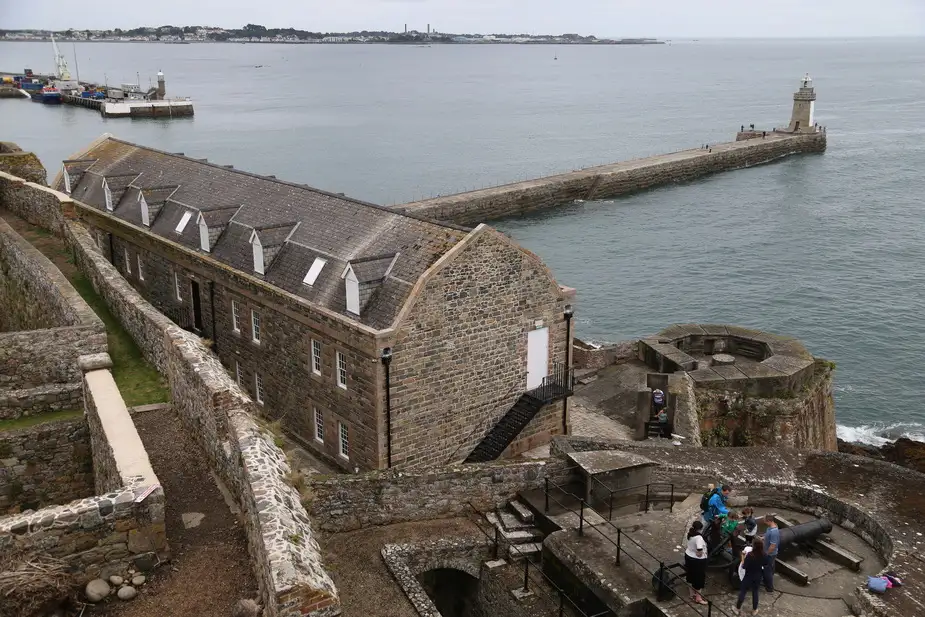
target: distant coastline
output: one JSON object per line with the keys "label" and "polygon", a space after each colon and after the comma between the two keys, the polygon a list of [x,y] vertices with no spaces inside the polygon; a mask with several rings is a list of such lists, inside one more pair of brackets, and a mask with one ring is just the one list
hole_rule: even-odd
{"label": "distant coastline", "polygon": [[366,31],[335,33],[312,32],[290,28],[266,28],[259,25],[249,24],[239,29],[228,29],[198,26],[173,26],[143,27],[126,30],[82,30],[72,29],[57,31],[34,29],[4,30],[0,41],[35,42],[49,42],[53,35],[59,42],[143,42],[177,44],[218,42],[274,44],[395,44],[428,45],[436,44],[577,45],[656,45],[666,43],[654,38],[599,38],[592,35],[567,34],[551,35],[511,34],[453,34],[434,31],[428,26],[427,31],[406,30],[402,32]]}

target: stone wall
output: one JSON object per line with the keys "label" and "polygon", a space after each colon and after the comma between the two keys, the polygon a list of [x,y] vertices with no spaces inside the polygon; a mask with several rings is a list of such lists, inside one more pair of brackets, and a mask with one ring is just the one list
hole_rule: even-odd
{"label": "stone wall", "polygon": [[572,364],[575,369],[600,369],[620,361],[635,358],[637,351],[637,341],[625,341],[597,346],[578,339],[574,339],[572,351]]}
{"label": "stone wall", "polygon": [[22,151],[14,142],[0,142],[0,171],[16,176],[41,185],[46,184],[46,171],[40,160],[34,153]]}
{"label": "stone wall", "polygon": [[394,334],[391,375],[392,429],[392,463],[398,467],[438,465],[465,458],[491,426],[501,418],[527,389],[527,333],[541,326],[549,329],[548,366],[565,361],[566,346],[565,305],[572,300],[574,290],[560,289],[547,267],[537,257],[490,228],[480,227],[442,258],[418,283],[410,304],[404,308]]}
{"label": "stone wall", "polygon": [[58,421],[19,429],[0,431],[0,514],[10,514],[25,510],[33,510],[94,495],[93,470],[89,430],[85,419],[80,417],[75,419]]}
{"label": "stone wall", "polygon": [[0,171],[0,206],[6,209],[27,221],[44,229],[51,231],[57,235],[64,235],[64,209],[74,203],[68,196],[48,188],[42,183],[32,182],[16,175]]}
{"label": "stone wall", "polygon": [[79,409],[81,402],[81,373],[77,363],[78,356],[107,351],[107,339],[103,323],[53,264],[19,235],[4,221],[0,219],[0,419],[14,418],[52,410]]}
{"label": "stone wall", "polygon": [[[85,453],[80,461],[83,471],[92,470],[100,471],[103,479],[97,478],[96,487],[106,494],[43,508],[34,512],[0,518],[0,551],[43,552],[62,559],[83,580],[122,571],[139,556],[169,556],[164,519],[164,494],[109,370],[101,366],[111,365],[107,354],[99,354],[94,362],[84,362],[86,399],[85,419],[80,421],[82,442],[75,442],[74,450]],[[86,493],[93,493],[93,487],[87,486]],[[44,425],[50,432],[55,425]]]}
{"label": "stone wall", "polygon": [[254,405],[197,336],[182,330],[152,307],[101,254],[88,232],[79,223],[68,223],[68,240],[74,249],[77,264],[145,354],[167,378],[171,387],[173,405],[185,427],[201,447],[211,467],[233,494],[244,514],[249,547],[267,617],[324,616],[339,612],[339,600],[332,581],[323,568],[319,548],[298,492],[287,483],[291,470],[284,453],[275,445],[273,436],[257,424],[252,413]]}
{"label": "stone wall", "polygon": [[545,461],[464,465],[448,468],[417,471],[377,471],[359,475],[308,479],[312,498],[306,505],[313,522],[322,530],[330,532],[349,531],[378,525],[470,515],[472,506],[481,511],[488,511],[503,504],[520,491],[542,487],[547,474],[559,471],[559,464],[550,467]]}
{"label": "stone wall", "polygon": [[715,173],[767,163],[792,154],[825,151],[827,135],[820,133],[795,135],[783,134],[769,134],[767,139],[753,139],[715,146],[712,152],[694,150],[581,170],[544,178],[406,204],[397,207],[410,213],[467,225],[554,207],[580,200],[588,200],[619,196],[665,184],[684,182]]}

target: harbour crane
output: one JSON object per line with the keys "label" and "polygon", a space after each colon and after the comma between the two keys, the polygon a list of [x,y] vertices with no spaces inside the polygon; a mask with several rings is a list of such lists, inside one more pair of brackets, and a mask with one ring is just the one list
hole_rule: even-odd
{"label": "harbour crane", "polygon": [[61,54],[53,35],[52,33],[51,38],[55,54],[56,76],[59,80],[66,81],[70,81],[71,77],[67,63],[63,55]]}

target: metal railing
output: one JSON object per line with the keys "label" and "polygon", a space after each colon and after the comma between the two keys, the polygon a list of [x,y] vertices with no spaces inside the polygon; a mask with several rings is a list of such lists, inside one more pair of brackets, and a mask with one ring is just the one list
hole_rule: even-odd
{"label": "metal railing", "polygon": [[[585,612],[574,602],[562,588],[555,584],[541,568],[530,568],[529,556],[520,550],[517,544],[509,544],[510,548],[516,551],[522,559],[524,566],[523,592],[540,592],[547,601],[558,608],[558,617],[564,617],[566,607],[570,608],[573,614],[579,617],[601,617],[613,615],[612,611],[608,609],[599,613],[589,614]],[[499,525],[493,525],[494,531],[493,537],[476,522],[475,526],[487,537],[493,541],[493,551],[494,559],[499,559]],[[484,514],[477,509],[470,501],[469,506],[480,520],[486,520]],[[554,589],[557,598],[553,598],[543,587],[544,583]],[[531,572],[538,572],[543,580],[539,580]],[[533,588],[529,588],[532,580]]]}
{"label": "metal railing", "polygon": [[544,403],[552,402],[569,396],[573,393],[574,381],[574,374],[571,368],[562,363],[555,362],[551,374],[543,378],[541,385],[527,392],[528,395]]}
{"label": "metal railing", "polygon": [[[614,505],[613,500],[615,494],[645,488],[644,505],[644,511],[648,513],[650,505],[665,500],[653,496],[652,487],[669,487],[669,512],[673,512],[674,499],[675,495],[673,483],[663,482],[656,482],[612,489],[596,477],[590,474],[586,477],[593,483],[595,483],[608,493],[608,521],[612,521],[613,509]],[[545,486],[544,490],[546,498],[545,505],[545,512],[549,511],[549,478],[544,478]],[[553,483],[556,488],[577,499],[583,499],[582,497],[566,490],[560,485]],[[566,467],[565,471],[571,471],[582,468],[577,466]],[[603,518],[601,513],[596,510],[594,512]],[[592,485],[592,496],[594,490]]]}
{"label": "metal railing", "polygon": [[[498,417],[489,416],[475,426],[466,437],[462,440],[457,448],[446,461],[447,464],[452,464],[459,452],[469,441],[472,436],[481,429],[483,432],[483,439],[488,431],[488,426],[497,423],[504,414]],[[514,383],[505,394],[500,397],[486,403],[476,406],[477,407],[485,408],[498,405],[505,400],[518,388],[520,384]]]}
{"label": "metal railing", "polygon": [[[621,565],[621,557],[627,557],[646,573],[652,576],[653,584],[657,583],[656,597],[660,600],[668,591],[695,613],[701,616],[712,617],[717,614],[726,617],[730,617],[728,613],[718,607],[711,601],[707,601],[705,614],[693,604],[672,588],[670,580],[666,575],[670,570],[665,561],[655,556],[620,528],[607,521],[599,525],[587,525],[616,548],[615,565]],[[550,485],[565,493],[576,497],[580,503],[580,509],[576,511],[562,503],[553,496],[551,500],[566,511],[579,516],[578,536],[584,536],[585,522],[585,509],[590,510],[603,520],[603,517],[582,498],[574,495],[547,478],[545,491],[547,512],[550,498],[549,491]],[[639,550],[654,562],[658,563],[658,569],[650,569],[624,548],[624,540],[628,541],[634,548]],[[606,526],[615,530],[618,536],[616,541],[601,530],[598,526]],[[685,586],[693,593],[693,588],[684,579],[678,579],[683,581]]]}

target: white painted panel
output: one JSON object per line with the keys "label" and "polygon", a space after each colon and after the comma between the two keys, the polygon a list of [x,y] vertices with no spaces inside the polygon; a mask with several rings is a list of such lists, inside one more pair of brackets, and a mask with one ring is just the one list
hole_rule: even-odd
{"label": "white painted panel", "polygon": [[810,127],[814,126],[815,124],[814,116],[815,110],[815,101],[810,101],[809,119],[809,123]]}
{"label": "white painted panel", "polygon": [[549,331],[547,327],[528,331],[527,370],[527,389],[537,388],[542,384],[542,380],[548,375],[548,361]]}

